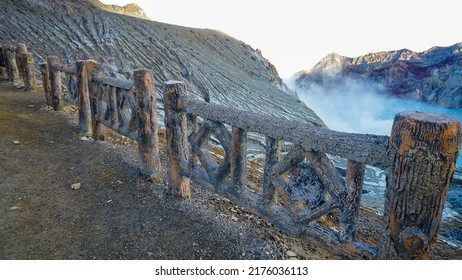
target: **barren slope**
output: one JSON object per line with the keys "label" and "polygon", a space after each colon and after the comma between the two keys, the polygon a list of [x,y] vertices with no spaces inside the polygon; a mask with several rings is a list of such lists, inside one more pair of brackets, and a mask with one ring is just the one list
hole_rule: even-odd
{"label": "barren slope", "polygon": [[[182,27],[106,12],[94,6],[95,1],[22,0],[24,1],[0,1],[0,17],[4,24],[0,25],[0,44],[25,42],[38,58],[37,61],[43,61],[46,54],[57,55],[67,63],[79,59],[91,59],[108,60],[112,58],[118,65],[124,67],[124,74],[130,73],[134,69],[142,67],[154,70],[157,86],[167,80],[181,80],[188,83],[191,93],[199,97],[209,99],[213,102],[237,108],[281,116],[286,118],[303,120],[322,125],[322,121],[300,101],[287,94],[282,90],[285,86],[279,77],[274,66],[265,59],[258,50],[221,32],[211,30]],[[160,93],[160,85],[156,88]]]}

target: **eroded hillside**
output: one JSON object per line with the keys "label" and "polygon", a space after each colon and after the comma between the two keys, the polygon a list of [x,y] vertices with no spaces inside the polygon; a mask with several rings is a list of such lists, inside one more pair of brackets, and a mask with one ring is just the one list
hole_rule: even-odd
{"label": "eroded hillside", "polygon": [[235,108],[279,116],[289,119],[297,119],[324,125],[315,113],[298,100],[284,92],[285,86],[276,71],[275,67],[256,50],[246,44],[219,31],[181,27],[107,12],[97,7],[98,1],[90,1],[22,0],[23,1],[0,1],[0,15],[3,23],[0,27],[0,40],[2,44],[22,42],[27,44],[36,57],[38,62],[44,61],[47,54],[57,55],[66,63],[72,62],[78,59],[96,59],[102,61],[112,61],[124,70],[120,73],[127,76],[134,69],[143,67],[154,70],[158,93],[163,82],[170,79],[186,81],[192,95]]}

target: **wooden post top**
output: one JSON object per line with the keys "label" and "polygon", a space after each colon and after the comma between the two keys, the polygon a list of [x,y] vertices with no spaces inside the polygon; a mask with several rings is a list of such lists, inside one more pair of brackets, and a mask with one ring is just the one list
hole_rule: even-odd
{"label": "wooden post top", "polygon": [[428,149],[432,151],[440,151],[446,154],[451,154],[459,152],[462,142],[462,131],[460,123],[457,119],[444,115],[431,113],[412,111],[404,111],[396,115],[395,118],[389,144],[398,150],[399,154],[403,155],[411,149]]}
{"label": "wooden post top", "polygon": [[187,96],[187,84],[180,81],[170,80],[163,83],[163,91],[167,93],[168,94],[175,94],[179,96]]}
{"label": "wooden post top", "polygon": [[28,52],[27,47],[24,43],[18,43],[17,45],[17,49],[18,53],[26,53]]}

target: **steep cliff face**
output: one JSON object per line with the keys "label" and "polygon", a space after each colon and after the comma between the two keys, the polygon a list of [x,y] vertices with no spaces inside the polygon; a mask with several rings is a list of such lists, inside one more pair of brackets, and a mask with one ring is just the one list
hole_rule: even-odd
{"label": "steep cliff face", "polygon": [[[154,70],[157,91],[160,95],[160,86],[164,81],[172,79],[186,82],[192,95],[235,108],[279,116],[288,119],[296,119],[323,125],[318,116],[300,101],[284,92],[285,85],[277,73],[275,67],[256,50],[248,45],[221,32],[207,29],[196,29],[166,24],[108,12],[108,7],[95,0],[62,1],[54,0],[8,0],[0,2],[0,17],[2,21],[0,28],[0,44],[24,42],[35,55],[38,62],[44,61],[47,54],[57,55],[66,63],[72,62],[78,59],[95,59],[103,61],[112,61],[124,70],[119,73],[127,76],[134,69],[143,67]],[[119,9],[112,7],[113,11]]]}
{"label": "steep cliff face", "polygon": [[372,82],[381,86],[383,93],[395,97],[423,101],[445,107],[462,109],[462,42],[449,47],[435,47],[420,53],[405,49],[396,51],[373,53],[355,58],[344,57],[336,54],[330,54],[310,70],[301,71],[295,74],[294,79],[297,90],[306,90],[315,85],[326,87],[338,85],[346,77],[367,82]]}

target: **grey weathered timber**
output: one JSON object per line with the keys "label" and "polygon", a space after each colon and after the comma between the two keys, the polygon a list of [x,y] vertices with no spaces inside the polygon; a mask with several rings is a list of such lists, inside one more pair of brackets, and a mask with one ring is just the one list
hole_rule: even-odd
{"label": "grey weathered timber", "polygon": [[11,46],[7,46],[6,50],[7,62],[7,70],[8,78],[9,82],[18,82],[19,80],[19,72],[17,62],[16,52]]}
{"label": "grey weathered timber", "polygon": [[313,209],[308,209],[302,210],[297,212],[297,218],[298,218],[297,222],[301,224],[308,224],[321,217],[330,213],[336,209],[340,208],[340,202],[337,200],[330,200],[325,202],[319,206]]}
{"label": "grey weathered timber", "polygon": [[92,114],[93,118],[92,117],[93,138],[94,140],[105,141],[106,137],[106,131],[105,126],[103,122],[106,108],[102,107],[103,103],[102,96],[104,92],[105,87],[103,85],[96,83],[92,83],[92,89],[90,95],[90,101],[92,110]]}
{"label": "grey weathered timber", "polygon": [[79,122],[79,131],[87,135],[92,135],[92,127],[91,106],[90,101],[89,80],[90,78],[87,72],[87,61],[83,60],[79,60],[76,64],[77,72],[77,92],[78,100]]}
{"label": "grey weathered timber", "polygon": [[182,197],[190,197],[190,179],[180,173],[181,165],[188,166],[189,155],[189,151],[186,113],[180,111],[178,107],[178,102],[180,97],[184,97],[188,96],[186,84],[175,81],[168,81],[163,84],[163,96],[165,115],[164,119],[166,130],[167,165],[167,178],[171,192],[176,195]]}
{"label": "grey weathered timber", "polygon": [[57,63],[59,64],[56,64],[56,69],[67,74],[76,74],[77,72],[77,67],[75,63],[72,63],[68,65],[66,64]]}
{"label": "grey weathered timber", "polygon": [[139,135],[138,144],[139,153],[141,158],[142,166],[140,169],[141,174],[151,179],[157,179],[160,175],[161,168],[158,147],[158,134],[157,123],[156,100],[153,76],[151,71],[146,69],[138,69],[133,72],[134,80],[133,91],[136,101],[137,112],[136,116],[138,123],[138,131]]}
{"label": "grey weathered timber", "polygon": [[213,123],[207,120],[200,125],[196,132],[189,137],[190,141],[191,149],[197,156],[199,161],[207,174],[208,182],[216,186],[216,182],[214,174],[218,167],[218,165],[213,158],[208,150],[208,138],[212,135],[213,131]]}
{"label": "grey weathered timber", "polygon": [[[192,135],[198,130],[199,126],[198,120],[197,116],[189,114],[187,115],[188,135],[188,139],[190,139],[191,139],[191,136]],[[200,163],[200,160],[197,155],[193,148],[191,146],[190,153],[189,168],[193,168]]]}
{"label": "grey weathered timber", "polygon": [[387,185],[384,212],[384,226],[378,246],[377,259],[422,259],[427,258],[431,247],[435,242],[440,225],[442,212],[453,175],[455,165],[461,146],[461,134],[460,123],[455,119],[442,115],[409,111],[396,114],[389,143],[390,165],[387,176]]}
{"label": "grey weathered timber", "polygon": [[23,78],[23,79],[25,90],[32,90],[36,88],[36,85],[35,70],[33,57],[31,53],[29,53],[26,45],[22,43],[18,43],[17,46],[17,50],[19,65],[19,69]]}
{"label": "grey weathered timber", "polygon": [[230,162],[232,181],[235,192],[241,192],[242,188],[246,186],[246,152],[245,147],[246,133],[243,129],[237,128],[233,128],[232,133],[232,140],[230,152]]}
{"label": "grey weathered timber", "polygon": [[215,121],[223,123],[227,123],[235,127],[241,128],[247,131],[253,131],[274,138],[281,138],[292,143],[301,145],[307,150],[313,150],[333,155],[339,156],[353,160],[379,166],[386,166],[387,162],[387,148],[388,136],[384,136],[339,132],[316,126],[310,123],[306,123],[297,121],[291,121],[279,118],[276,121],[274,117],[246,111],[239,110],[205,102],[191,98],[183,98],[180,103],[180,108],[190,114],[194,114]]}
{"label": "grey weathered timber", "polygon": [[61,75],[60,71],[56,69],[56,66],[59,62],[59,58],[55,56],[48,56],[47,59],[47,67],[49,72],[50,88],[52,100],[52,105],[55,111],[57,111],[61,110],[61,96],[60,98],[61,90]]}
{"label": "grey weathered timber", "polygon": [[18,43],[17,46],[17,54],[18,70],[21,75],[23,79],[24,85],[26,84],[25,77],[26,76],[25,74],[26,56],[28,52],[26,45],[22,43]]}
{"label": "grey weathered timber", "polygon": [[48,65],[46,62],[40,64],[40,70],[42,79],[42,83],[43,87],[47,106],[52,106],[52,101],[51,88],[49,76]]}
{"label": "grey weathered timber", "polygon": [[215,170],[212,172],[211,181],[216,187],[222,191],[223,187],[222,183],[229,174],[231,170],[230,167],[231,145],[232,140],[230,134],[226,128],[222,123],[215,122],[211,122],[213,128],[213,134],[218,140],[222,146],[225,151],[225,155],[221,162],[217,165]]}
{"label": "grey weathered timber", "polygon": [[105,135],[105,130],[104,126],[101,122],[99,117],[98,104],[98,97],[100,89],[100,84],[93,82],[93,77],[95,73],[97,73],[101,66],[99,63],[93,60],[86,60],[85,66],[87,73],[90,105],[91,117],[91,124],[93,139],[96,140],[104,141],[106,136]]}
{"label": "grey weathered timber", "polygon": [[34,90],[37,88],[37,84],[35,74],[35,69],[33,56],[30,52],[29,53],[25,54],[24,64],[25,62],[24,69],[24,82],[25,90]]}
{"label": "grey weathered timber", "polygon": [[108,99],[110,115],[111,125],[115,127],[119,127],[120,123],[119,122],[119,115],[117,93],[117,87],[112,86],[108,86]]}
{"label": "grey weathered timber", "polygon": [[339,236],[341,242],[345,243],[355,241],[356,225],[358,220],[362,190],[365,172],[365,164],[349,160],[347,162],[347,168],[345,180],[345,192],[342,196],[341,201],[342,204],[340,208],[341,210],[339,222],[340,223]]}
{"label": "grey weathered timber", "polygon": [[93,81],[105,85],[109,85],[115,87],[124,89],[128,90],[132,89],[133,85],[133,82],[119,79],[108,76],[105,74],[101,72],[97,73],[93,76]]}
{"label": "grey weathered timber", "polygon": [[277,204],[276,193],[276,189],[272,181],[270,176],[270,172],[274,165],[280,160],[281,154],[282,141],[279,139],[275,139],[270,137],[266,137],[265,156],[265,162],[263,178],[263,201],[266,205]]}

